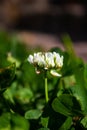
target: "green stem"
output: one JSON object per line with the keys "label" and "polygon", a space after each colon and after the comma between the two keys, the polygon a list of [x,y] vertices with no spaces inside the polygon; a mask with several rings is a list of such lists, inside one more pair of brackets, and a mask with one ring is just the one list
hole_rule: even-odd
{"label": "green stem", "polygon": [[47,77],[45,77],[45,92],[46,104],[48,101],[48,90],[47,81]]}

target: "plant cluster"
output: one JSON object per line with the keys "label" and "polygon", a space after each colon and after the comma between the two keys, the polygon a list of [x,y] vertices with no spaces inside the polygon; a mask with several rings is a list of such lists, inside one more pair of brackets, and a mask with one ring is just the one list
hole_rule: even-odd
{"label": "plant cluster", "polygon": [[63,45],[65,49],[63,50],[59,48],[53,48],[47,52],[43,52],[43,49],[37,48],[31,49],[31,47],[27,47],[18,40],[15,35],[10,35],[2,31],[0,34],[0,130],[79,130],[79,129],[83,130],[87,129],[87,63],[77,56],[75,53],[72,42],[69,36],[63,36],[62,41]]}

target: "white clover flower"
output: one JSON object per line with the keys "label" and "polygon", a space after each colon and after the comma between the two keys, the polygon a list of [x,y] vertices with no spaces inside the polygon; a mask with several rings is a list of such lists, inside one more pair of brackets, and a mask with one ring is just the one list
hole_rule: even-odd
{"label": "white clover flower", "polygon": [[[45,52],[47,53],[43,52],[45,53],[39,52],[38,53],[34,53],[34,55],[29,55],[28,60],[29,62],[35,66],[35,67],[37,71],[37,67],[39,69],[50,70],[50,72],[53,76],[57,76],[59,77],[62,76],[58,73],[58,69],[59,70],[62,68],[63,64],[63,56],[60,56],[59,53],[53,52]],[[39,73],[39,70],[38,71]]]}

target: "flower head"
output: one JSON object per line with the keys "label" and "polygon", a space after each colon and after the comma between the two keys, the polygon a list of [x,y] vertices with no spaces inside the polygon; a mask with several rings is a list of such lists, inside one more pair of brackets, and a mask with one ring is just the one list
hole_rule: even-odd
{"label": "flower head", "polygon": [[53,52],[45,52],[47,53],[43,52],[45,53],[41,52],[37,52],[39,53],[34,53],[33,55],[29,55],[28,59],[29,63],[33,64],[35,67],[37,71],[37,68],[46,70],[50,70],[50,73],[55,76],[62,76],[58,73],[58,69],[59,70],[62,68],[63,64],[63,56],[60,56],[59,53]]}

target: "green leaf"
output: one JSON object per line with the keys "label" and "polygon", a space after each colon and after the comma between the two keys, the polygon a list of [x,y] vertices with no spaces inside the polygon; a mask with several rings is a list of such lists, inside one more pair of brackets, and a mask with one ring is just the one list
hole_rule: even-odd
{"label": "green leaf", "polygon": [[47,128],[49,119],[49,117],[45,117],[44,119],[42,116],[41,121],[42,126]]}
{"label": "green leaf", "polygon": [[41,115],[42,113],[43,112],[37,109],[33,109],[28,111],[25,113],[25,118],[28,119],[38,119]]}
{"label": "green leaf", "polygon": [[87,116],[86,116],[81,120],[81,124],[85,127],[83,128],[87,128]]}
{"label": "green leaf", "polygon": [[2,90],[7,88],[9,86],[13,79],[15,75],[15,69],[16,67],[14,62],[13,64],[5,68],[0,69],[0,91],[2,91]]}
{"label": "green leaf", "polygon": [[[4,114],[0,115],[0,130],[8,130],[10,129],[10,121],[11,117],[10,113],[2,113]],[[6,128],[7,128],[8,129],[6,129]]]}
{"label": "green leaf", "polygon": [[52,106],[55,111],[60,113],[66,116],[70,116],[71,114],[69,110],[62,104],[58,98],[54,99],[54,100],[52,104]]}
{"label": "green leaf", "polygon": [[52,130],[56,130],[59,129],[66,119],[66,118],[68,118],[63,115],[59,113],[54,111],[51,104],[49,103],[45,106],[42,116],[44,118],[48,118],[49,119],[48,122],[48,126],[47,127]]}
{"label": "green leaf", "polygon": [[63,124],[59,129],[60,130],[69,130],[72,124],[72,117],[68,117]]}
{"label": "green leaf", "polygon": [[66,116],[74,116],[80,114],[78,115],[82,115],[80,108],[80,105],[76,99],[76,98],[71,95],[67,94],[63,94],[61,95],[57,98],[55,98],[52,104],[52,106],[55,111],[60,113]]}
{"label": "green leaf", "polygon": [[84,71],[84,66],[83,64],[80,68],[75,71],[75,73],[76,85],[75,86],[70,88],[72,92],[73,96],[74,95],[81,105],[81,108],[84,113],[87,114],[87,91],[85,78],[86,78],[84,74],[85,69]]}
{"label": "green leaf", "polygon": [[[83,114],[87,114],[87,91],[84,89],[83,85],[81,88],[80,85],[75,85],[74,87],[71,88],[72,93],[76,98],[78,100],[79,104],[80,104],[82,112],[83,111]],[[83,87],[83,88],[82,87]]]}
{"label": "green leaf", "polygon": [[77,57],[77,55],[75,53],[73,45],[71,40],[69,36],[67,35],[63,36],[63,39],[62,39],[67,52],[68,53],[70,57],[68,62],[69,62],[66,67],[66,68],[64,67],[66,71],[65,72],[65,76],[67,76],[67,72],[68,73],[72,72],[70,73],[73,74],[75,76],[76,84],[75,86],[70,88],[72,92],[73,96],[74,95],[81,105],[81,110],[85,113],[83,114],[87,114],[87,86],[86,88],[87,84],[87,81],[85,75],[86,77],[85,72],[85,66],[83,60]]}
{"label": "green leaf", "polygon": [[17,114],[12,114],[11,117],[11,123],[12,121],[11,125],[10,123],[12,130],[29,130],[30,124],[25,118]]}
{"label": "green leaf", "polygon": [[17,114],[5,113],[3,113],[0,117],[0,130],[12,130],[10,129],[15,130],[29,130],[29,122],[23,117]]}

